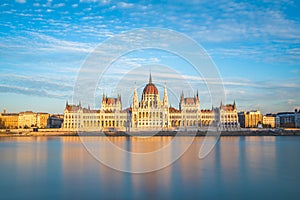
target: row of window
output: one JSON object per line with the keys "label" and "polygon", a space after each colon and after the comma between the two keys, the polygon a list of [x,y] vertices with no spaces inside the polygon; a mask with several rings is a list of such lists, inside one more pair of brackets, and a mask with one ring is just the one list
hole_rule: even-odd
{"label": "row of window", "polygon": [[83,127],[81,123],[64,123],[64,127],[67,128],[77,128],[82,127],[80,128],[89,127],[99,127],[97,128],[104,127],[112,127],[117,126],[115,127],[124,126],[126,123],[126,121],[94,121],[88,122],[90,121],[84,121],[83,125]]}
{"label": "row of window", "polygon": [[[119,116],[111,115],[106,116],[108,115],[104,116],[101,116],[101,119],[116,119],[114,118],[118,119],[116,118],[126,119],[127,117],[127,115],[124,116],[124,115]],[[65,115],[65,118],[68,119],[79,119],[82,117],[79,115]],[[100,119],[100,116],[83,116],[83,119]]]}

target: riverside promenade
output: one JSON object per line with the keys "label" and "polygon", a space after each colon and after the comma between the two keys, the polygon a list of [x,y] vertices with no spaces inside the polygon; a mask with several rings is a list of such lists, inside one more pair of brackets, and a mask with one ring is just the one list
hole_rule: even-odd
{"label": "riverside promenade", "polygon": [[[143,131],[129,132],[129,133],[121,131],[112,132],[106,131],[103,132],[101,131],[68,131],[61,129],[39,129],[35,131],[32,129],[9,129],[5,130],[1,129],[0,132],[0,137],[10,137],[33,136],[206,136],[208,133],[208,131],[204,129],[198,130],[173,130],[165,131],[167,130],[161,131]],[[249,129],[229,130],[225,130],[220,131],[222,136],[300,136],[300,129],[296,128],[284,129],[281,128],[277,129]],[[213,136],[214,132],[209,133]]]}

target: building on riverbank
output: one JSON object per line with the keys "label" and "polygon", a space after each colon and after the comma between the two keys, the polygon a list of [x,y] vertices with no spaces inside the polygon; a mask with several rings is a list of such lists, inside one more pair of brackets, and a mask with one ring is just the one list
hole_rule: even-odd
{"label": "building on riverbank", "polygon": [[82,107],[80,103],[76,105],[71,105],[67,102],[64,111],[64,121],[63,125],[64,129],[69,130],[129,130],[133,131],[146,130],[186,129],[191,128],[196,129],[200,127],[213,125],[222,130],[230,130],[239,128],[239,124],[236,103],[224,105],[221,102],[220,107],[200,111],[200,99],[198,93],[191,97],[185,97],[183,91],[180,97],[179,109],[169,106],[168,94],[166,85],[165,84],[162,99],[160,99],[160,95],[157,88],[153,82],[150,74],[148,84],[144,87],[141,99],[139,100],[136,87],[134,85],[132,103],[129,108],[123,110],[122,105],[121,96],[119,95],[115,98],[103,95],[101,109],[97,110]]}
{"label": "building on riverbank", "polygon": [[63,121],[64,119],[64,115],[58,114],[54,114],[56,115],[51,115],[47,120],[47,128],[62,128]]}
{"label": "building on riverbank", "polygon": [[50,115],[51,114],[39,112],[37,113],[31,111],[27,111],[18,113],[7,113],[5,109],[4,111],[0,116],[0,127],[3,128],[9,129],[28,128],[33,127],[42,128],[46,128],[47,126],[47,121]]}
{"label": "building on riverbank", "polygon": [[241,127],[244,128],[258,128],[256,127],[260,126],[258,125],[263,123],[263,116],[259,110],[256,110],[252,111],[243,111],[238,113],[239,117],[239,122]]}
{"label": "building on riverbank", "polygon": [[276,123],[276,127],[285,128],[295,128],[295,112],[281,112],[276,114],[276,120],[275,118]]}
{"label": "building on riverbank", "polygon": [[263,126],[266,128],[275,128],[276,126],[275,120],[276,116],[277,115],[271,114],[267,114],[263,116]]}
{"label": "building on riverbank", "polygon": [[26,111],[24,112],[20,112],[18,118],[18,127],[21,128],[37,127],[38,128],[46,128],[47,126],[47,121],[50,116],[50,114],[46,113],[39,112],[37,113],[30,111]]}
{"label": "building on riverbank", "polygon": [[0,114],[0,128],[13,129],[18,128],[18,120],[19,114],[17,113],[9,113],[3,112],[5,113]]}
{"label": "building on riverbank", "polygon": [[296,128],[300,128],[300,108],[299,110],[295,109],[295,126]]}

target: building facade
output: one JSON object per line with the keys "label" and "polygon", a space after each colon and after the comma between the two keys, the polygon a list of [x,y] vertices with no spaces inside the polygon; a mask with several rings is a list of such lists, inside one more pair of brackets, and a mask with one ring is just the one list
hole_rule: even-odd
{"label": "building facade", "polygon": [[268,115],[263,116],[263,126],[267,128],[275,128],[276,126],[276,116],[271,114],[266,114]]}
{"label": "building facade", "polygon": [[221,108],[215,109],[215,116],[217,124],[218,127],[222,130],[228,130],[241,128],[240,127],[238,116],[238,113],[236,105],[236,103],[234,100],[233,104],[222,105],[222,101],[220,107]]}
{"label": "building facade", "polygon": [[48,119],[50,116],[50,114],[46,113],[36,113],[36,126],[39,128],[47,128],[48,120]]}
{"label": "building facade", "polygon": [[296,128],[300,128],[300,110],[295,109],[295,126]]}
{"label": "building facade", "polygon": [[160,96],[156,87],[152,82],[152,78],[150,73],[149,82],[145,87],[143,91],[142,96],[140,101],[138,101],[138,96],[137,91],[135,86],[134,90],[133,101],[132,105],[131,114],[131,130],[145,130],[149,129],[153,130],[157,129],[170,128],[171,124],[169,113],[169,108],[167,90],[165,85],[163,99],[161,102]]}
{"label": "building facade", "polygon": [[295,113],[293,112],[280,112],[282,113],[277,113],[276,116],[276,120],[275,118],[276,123],[276,127],[285,128],[295,128]]}
{"label": "building facade", "polygon": [[19,114],[17,113],[7,113],[3,112],[5,113],[0,114],[0,127],[3,128],[10,129],[14,129],[18,128],[18,120]]}
{"label": "building facade", "polygon": [[259,110],[254,110],[256,111],[249,111],[247,112],[243,111],[238,113],[239,117],[239,122],[241,127],[244,128],[256,128],[263,123],[263,116]]}
{"label": "building facade", "polygon": [[18,113],[6,113],[6,111],[0,115],[1,127],[4,128],[10,129],[25,128],[35,127],[40,128],[47,128],[47,121],[50,115],[47,113],[36,113],[31,111],[27,111]]}
{"label": "building facade", "polygon": [[51,115],[47,120],[47,128],[62,128],[63,121],[64,117],[64,115],[56,114],[58,115]]}
{"label": "building facade", "polygon": [[134,87],[131,107],[126,109],[122,109],[121,95],[116,98],[108,97],[103,94],[101,110],[92,110],[89,108],[84,108],[80,105],[69,105],[67,102],[64,112],[64,129],[73,130],[79,129],[84,130],[129,130],[133,131],[148,130],[154,130],[183,129],[192,128],[197,129],[204,126],[214,125],[221,129],[232,129],[239,128],[237,110],[235,102],[232,104],[225,105],[221,104],[219,108],[214,108],[211,110],[201,110],[198,92],[192,97],[185,97],[183,91],[181,95],[178,109],[169,106],[169,102],[166,85],[165,84],[162,100],[157,88],[153,82],[150,74],[148,83],[144,88],[140,100],[139,100],[136,87]]}

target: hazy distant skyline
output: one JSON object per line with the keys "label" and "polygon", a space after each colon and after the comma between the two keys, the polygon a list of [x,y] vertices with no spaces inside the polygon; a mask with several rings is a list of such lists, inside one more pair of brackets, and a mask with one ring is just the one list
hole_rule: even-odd
{"label": "hazy distant skyline", "polygon": [[[232,103],[235,98],[239,110],[260,109],[263,113],[285,111],[291,111],[300,104],[300,17],[298,13],[300,6],[298,1],[286,0],[275,2],[266,0],[262,1],[246,1],[223,0],[219,1],[193,0],[188,2],[182,1],[127,1],[121,2],[106,0],[54,1],[5,0],[0,3],[1,18],[0,43],[0,111],[6,108],[8,112],[16,112],[28,110],[56,113],[62,113],[66,100],[71,101],[74,84],[79,70],[86,58],[98,44],[117,34],[137,28],[157,27],[171,29],[185,34],[193,39],[203,46],[216,64],[223,79],[228,103]],[[183,69],[186,64],[172,55],[156,51],[146,52],[142,51],[121,58],[115,63],[115,67],[121,71],[123,66],[160,65],[168,65],[178,69]],[[154,83],[162,81],[169,83],[176,82],[171,74],[153,70]],[[195,85],[194,90],[199,90],[202,109],[210,108],[209,100],[202,88]],[[136,77],[141,86],[148,81],[149,68]],[[113,91],[112,85],[107,84],[107,88],[99,91],[100,95],[104,92],[113,97],[119,91]],[[183,75],[190,80],[200,80],[192,71],[186,70]],[[176,107],[178,103],[174,97],[170,103]],[[123,102],[123,107],[127,107],[129,102]],[[193,91],[186,91],[187,94],[193,95]],[[133,88],[134,82],[127,87]]]}

